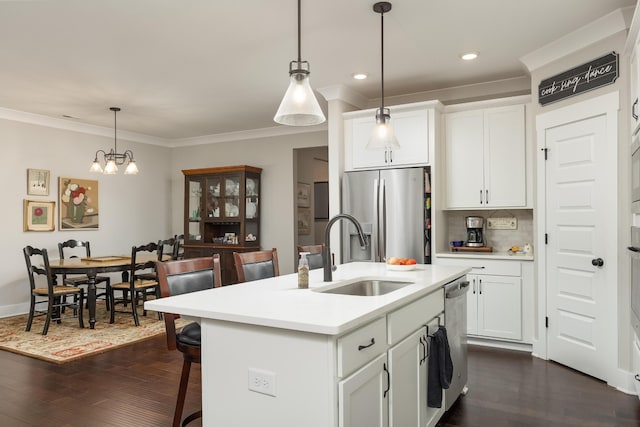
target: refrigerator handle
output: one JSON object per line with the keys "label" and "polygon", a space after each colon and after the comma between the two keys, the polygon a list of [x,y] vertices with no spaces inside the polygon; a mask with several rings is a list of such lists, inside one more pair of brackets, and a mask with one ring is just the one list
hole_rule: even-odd
{"label": "refrigerator handle", "polygon": [[386,183],[384,179],[380,179],[380,186],[379,215],[380,219],[379,224],[379,249],[380,257],[379,262],[386,262]]}
{"label": "refrigerator handle", "polygon": [[379,180],[375,178],[373,186],[373,222],[374,226],[372,230],[371,237],[371,251],[374,262],[379,262],[379,242],[378,244],[379,233]]}

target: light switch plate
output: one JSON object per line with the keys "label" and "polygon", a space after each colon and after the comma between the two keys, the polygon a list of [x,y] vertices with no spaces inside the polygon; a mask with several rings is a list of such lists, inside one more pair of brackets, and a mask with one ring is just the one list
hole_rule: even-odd
{"label": "light switch plate", "polygon": [[487,218],[487,228],[490,229],[509,230],[513,230],[517,229],[517,218],[513,217],[506,218]]}

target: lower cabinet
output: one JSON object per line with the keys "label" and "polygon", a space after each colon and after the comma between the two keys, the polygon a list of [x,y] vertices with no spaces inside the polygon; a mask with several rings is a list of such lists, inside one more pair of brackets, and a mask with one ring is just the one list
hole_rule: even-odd
{"label": "lower cabinet", "polygon": [[388,418],[388,401],[387,397],[389,381],[386,353],[380,355],[364,367],[338,384],[339,404],[339,426],[385,427],[389,425]]}
{"label": "lower cabinet", "polygon": [[470,286],[467,296],[467,334],[473,337],[527,343],[532,343],[534,306],[533,262],[526,260],[503,260],[476,258],[466,258],[465,257],[436,257],[436,264],[463,266],[471,267],[471,271],[467,276]]}
{"label": "lower cabinet", "polygon": [[467,298],[467,330],[469,335],[474,335],[513,340],[522,340],[522,317],[521,278],[512,276],[476,275],[469,274],[468,278],[471,288]]}
{"label": "lower cabinet", "polygon": [[[443,315],[444,303],[443,290],[439,291],[407,305],[345,336],[338,339],[338,374],[346,377],[338,382],[339,427],[430,427],[435,426],[444,411],[444,405],[440,408],[428,408],[427,403],[427,394],[429,351],[429,325],[437,325],[437,318]],[[359,359],[361,363],[366,358],[366,364],[350,374],[349,373],[355,366],[353,362]],[[382,326],[386,326],[386,341],[380,345],[380,331]],[[407,335],[406,330],[413,330]]]}

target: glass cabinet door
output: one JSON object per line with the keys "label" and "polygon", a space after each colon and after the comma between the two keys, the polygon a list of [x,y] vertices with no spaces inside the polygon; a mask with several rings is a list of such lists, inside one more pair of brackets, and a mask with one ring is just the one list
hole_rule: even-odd
{"label": "glass cabinet door", "polygon": [[259,236],[259,210],[260,188],[260,180],[259,175],[251,175],[247,174],[245,182],[245,234],[244,238],[246,243],[257,244]]}
{"label": "glass cabinet door", "polygon": [[224,182],[225,187],[224,198],[225,205],[224,208],[224,216],[227,218],[238,218],[240,215],[240,206],[239,202],[240,192],[240,175],[231,175],[225,177]]}
{"label": "glass cabinet door", "polygon": [[188,236],[188,240],[193,241],[202,241],[202,230],[201,207],[202,188],[200,179],[188,180],[188,201],[187,206]]}
{"label": "glass cabinet door", "polygon": [[207,195],[207,201],[206,214],[208,218],[221,218],[221,211],[220,207],[222,203],[221,190],[221,185],[222,181],[221,177],[211,177],[206,179]]}

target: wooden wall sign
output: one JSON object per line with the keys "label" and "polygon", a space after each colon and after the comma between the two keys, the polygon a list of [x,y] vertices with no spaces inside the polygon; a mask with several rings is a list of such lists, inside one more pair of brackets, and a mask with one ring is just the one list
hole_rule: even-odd
{"label": "wooden wall sign", "polygon": [[611,53],[551,77],[540,82],[538,96],[540,105],[544,105],[564,99],[585,92],[613,83],[618,78],[618,55],[615,51]]}

